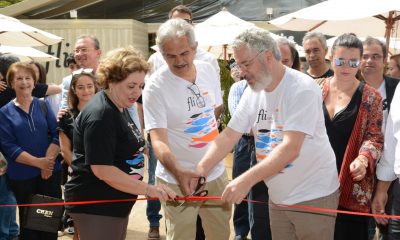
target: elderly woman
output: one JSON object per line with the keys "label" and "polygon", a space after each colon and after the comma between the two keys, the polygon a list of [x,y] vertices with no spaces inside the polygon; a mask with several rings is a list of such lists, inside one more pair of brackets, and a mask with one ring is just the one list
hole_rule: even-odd
{"label": "elderly woman", "polygon": [[[370,212],[370,203],[374,185],[373,184],[376,160],[380,158],[383,146],[383,136],[381,131],[382,117],[381,95],[373,88],[358,80],[356,76],[363,51],[362,42],[355,36],[351,34],[345,34],[338,37],[331,48],[331,59],[334,76],[326,79],[322,84],[323,96],[323,107],[326,127],[330,142],[335,153],[340,183],[340,192],[339,209],[360,212]],[[368,217],[343,214],[338,214],[336,222],[335,239],[368,239]]]}
{"label": "elderly woman", "polygon": [[[153,186],[141,181],[143,172],[143,162],[136,158],[144,150],[144,141],[138,128],[128,114],[127,108],[131,107],[136,101],[140,97],[144,83],[144,78],[149,69],[149,65],[135,49],[130,47],[111,51],[100,64],[97,71],[97,81],[104,90],[97,93],[87,104],[75,121],[73,137],[72,177],[66,184],[65,201],[106,200],[135,199],[139,194],[158,198],[163,201],[176,197],[175,193],[169,188],[163,185]],[[79,229],[80,240],[93,239],[125,239],[130,211],[135,202],[132,200],[128,201],[88,205],[68,205],[67,209]]]}
{"label": "elderly woman", "polygon": [[[0,137],[1,145],[4,155],[8,162],[8,175],[11,188],[15,195],[18,204],[29,203],[30,195],[39,194],[61,198],[60,177],[60,163],[54,160],[59,152],[59,144],[58,135],[56,129],[57,125],[55,117],[50,109],[49,105],[32,96],[32,92],[35,86],[36,80],[35,72],[30,64],[26,63],[15,63],[11,65],[7,75],[7,86],[16,91],[16,98],[4,106],[0,110]],[[20,233],[20,239],[57,239],[57,234],[37,231],[27,229],[21,226]],[[27,208],[19,207],[19,218],[21,222]]]}

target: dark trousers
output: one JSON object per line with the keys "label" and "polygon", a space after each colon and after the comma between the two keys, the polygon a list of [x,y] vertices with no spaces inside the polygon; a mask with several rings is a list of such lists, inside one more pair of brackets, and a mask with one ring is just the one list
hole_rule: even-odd
{"label": "dark trousers", "polygon": [[[334,240],[345,240],[349,239],[354,240],[369,240],[369,231],[368,233],[369,225],[369,218],[364,216],[353,215],[345,214],[338,213],[337,215],[335,227],[335,233]],[[339,206],[339,210],[349,210]]]}
{"label": "dark trousers", "polygon": [[[392,189],[391,187],[392,192],[391,197],[392,202],[391,207],[390,214],[393,215],[399,216],[400,214],[400,186],[399,179],[396,179],[393,184]],[[387,228],[387,238],[385,239],[394,240],[400,240],[400,219],[389,219],[389,222]]]}
{"label": "dark trousers", "polygon": [[[262,202],[264,203],[252,203],[243,202],[240,204],[235,205],[233,220],[235,236],[240,236],[244,239],[250,231],[252,240],[272,240],[269,222],[268,199],[268,189],[264,182],[259,182],[249,191],[248,199]],[[234,150],[232,175],[234,179],[246,171],[253,165],[257,163],[255,156],[254,141],[252,136],[243,135],[239,141],[235,146]]]}
{"label": "dark trousers", "polygon": [[[44,180],[39,176],[35,178],[26,180],[9,180],[10,186],[16,198],[18,204],[25,204],[30,202],[30,197],[35,194],[39,194],[57,198],[61,198],[61,171],[54,172],[50,179]],[[26,207],[19,207],[20,234],[19,240],[57,240],[57,233],[51,233],[32,230],[24,228],[22,222],[24,218]]]}

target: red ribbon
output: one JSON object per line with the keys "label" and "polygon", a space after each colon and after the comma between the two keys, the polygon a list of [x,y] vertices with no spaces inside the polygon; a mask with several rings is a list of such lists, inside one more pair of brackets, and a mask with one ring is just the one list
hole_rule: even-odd
{"label": "red ribbon", "polygon": [[[1,204],[0,207],[14,207],[45,206],[50,206],[73,205],[82,205],[97,204],[108,203],[129,202],[133,201],[154,200],[158,200],[158,198],[134,198],[130,199],[104,200],[81,201],[67,202],[41,203],[29,204]],[[307,206],[296,205],[284,204],[278,204],[270,203],[273,205],[282,207],[286,207],[305,210],[317,212],[333,213],[337,213],[355,215],[372,217],[394,219],[400,219],[400,216],[394,215],[375,214],[349,211],[332,209],[322,208]],[[189,196],[185,197],[176,197],[175,200],[180,201],[221,201],[223,198],[216,196],[203,196],[205,197],[197,196]],[[253,200],[243,199],[243,201],[256,203],[263,204],[267,204],[269,203]]]}

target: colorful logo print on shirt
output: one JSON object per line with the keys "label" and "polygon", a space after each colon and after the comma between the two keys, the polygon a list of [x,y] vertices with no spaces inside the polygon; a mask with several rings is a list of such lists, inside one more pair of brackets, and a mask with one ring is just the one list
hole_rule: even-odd
{"label": "colorful logo print on shirt", "polygon": [[192,115],[186,122],[187,125],[190,125],[183,131],[186,133],[191,135],[192,140],[189,147],[198,148],[202,148],[206,146],[210,142],[214,140],[219,134],[214,114],[214,110],[211,108],[207,108],[204,112]]}
{"label": "colorful logo print on shirt", "polygon": [[[256,155],[257,161],[261,161],[265,159],[271,153],[274,148],[280,144],[283,140],[283,125],[279,125],[274,127],[271,130],[267,129],[259,129],[257,133],[257,136],[255,140],[256,151]],[[288,164],[285,168],[289,168],[293,166],[292,164]]]}
{"label": "colorful logo print on shirt", "polygon": [[144,175],[144,154],[141,152],[139,152],[135,154],[133,159],[127,160],[124,161],[129,165],[129,172],[128,174],[133,177],[133,178],[138,180],[142,180]]}

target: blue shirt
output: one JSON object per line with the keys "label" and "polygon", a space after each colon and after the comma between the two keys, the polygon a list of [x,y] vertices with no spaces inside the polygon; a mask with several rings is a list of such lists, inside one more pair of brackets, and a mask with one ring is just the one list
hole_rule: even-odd
{"label": "blue shirt", "polygon": [[[8,170],[7,170],[9,178],[13,180],[24,180],[31,179],[40,175],[40,170],[39,168],[16,162],[16,158],[23,152],[25,151],[34,156],[39,158],[45,156],[48,146],[52,143],[59,145],[58,134],[56,129],[57,125],[56,119],[48,103],[46,103],[47,113],[43,113],[38,100],[35,96],[29,108],[29,114],[24,111],[15,105],[14,101],[11,101],[0,109],[0,142],[3,153],[8,162]],[[54,167],[54,171],[60,170],[60,164],[57,160]]]}
{"label": "blue shirt", "polygon": [[247,86],[247,82],[246,80],[242,80],[233,84],[230,89],[228,97],[228,106],[229,112],[231,113],[232,117],[234,113]]}

